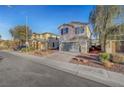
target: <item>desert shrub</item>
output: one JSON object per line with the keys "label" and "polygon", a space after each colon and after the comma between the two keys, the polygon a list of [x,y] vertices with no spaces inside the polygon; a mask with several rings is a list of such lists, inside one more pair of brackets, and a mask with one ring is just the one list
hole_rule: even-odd
{"label": "desert shrub", "polygon": [[4,46],[0,46],[0,50],[7,50],[8,48]]}
{"label": "desert shrub", "polygon": [[124,55],[123,54],[119,54],[115,53],[117,54],[111,54],[111,58],[110,58],[112,62],[119,63],[124,63]]}
{"label": "desert shrub", "polygon": [[34,51],[36,49],[33,47],[28,47],[29,51]]}
{"label": "desert shrub", "polygon": [[104,62],[109,60],[110,58],[110,54],[106,53],[100,53],[99,57],[100,61]]}
{"label": "desert shrub", "polygon": [[22,48],[21,50],[22,52],[26,52],[27,50],[27,52],[34,51],[36,49],[32,47],[27,47],[29,48]]}
{"label": "desert shrub", "polygon": [[22,52],[26,52],[26,48],[22,48],[21,51]]}

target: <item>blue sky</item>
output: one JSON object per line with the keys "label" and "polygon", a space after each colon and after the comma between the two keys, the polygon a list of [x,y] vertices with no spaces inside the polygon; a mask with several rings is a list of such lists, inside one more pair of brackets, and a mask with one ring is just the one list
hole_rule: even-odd
{"label": "blue sky", "polygon": [[11,39],[11,36],[9,32],[9,29],[12,28],[17,25],[24,25],[25,23],[25,16],[28,16],[28,25],[32,30],[32,32],[42,33],[43,32],[52,32],[59,35],[58,26],[64,23],[67,23],[73,21],[88,22],[89,14],[92,9],[94,6],[83,5],[81,6],[77,5],[79,6],[70,5],[66,6],[53,6],[55,5],[49,6],[50,5],[42,6],[44,5],[38,6],[32,6],[26,5],[28,6],[0,6],[0,35],[2,35],[2,38],[5,39]]}

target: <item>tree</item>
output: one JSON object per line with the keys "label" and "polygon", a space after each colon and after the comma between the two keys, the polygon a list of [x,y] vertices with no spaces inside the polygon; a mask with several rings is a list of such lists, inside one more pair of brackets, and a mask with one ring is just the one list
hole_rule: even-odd
{"label": "tree", "polygon": [[1,37],[2,37],[0,34],[0,39],[1,41]]}
{"label": "tree", "polygon": [[5,40],[4,43],[5,46],[9,49],[11,46],[12,42],[9,40]]}
{"label": "tree", "polygon": [[109,29],[111,33],[108,33],[108,35],[107,39],[110,40],[124,40],[124,24],[119,24],[121,25],[114,26],[110,28]]}
{"label": "tree", "polygon": [[99,40],[102,47],[102,50],[105,51],[106,51],[106,42],[108,33],[110,33],[110,30],[109,30],[114,24],[115,26],[115,19],[117,19],[121,13],[121,6],[117,6],[116,4],[116,6],[112,5],[99,5],[101,6],[96,6],[91,12],[89,17],[89,21],[90,21],[93,27],[94,32],[97,33],[98,37],[99,35]]}
{"label": "tree", "polygon": [[[25,43],[26,42],[26,38],[27,36],[29,40],[31,37],[32,32],[30,28],[25,26],[26,25],[20,25],[18,26],[17,26],[12,29],[10,29],[10,33],[13,38],[15,41],[19,41],[20,46],[21,45]],[[27,32],[26,30],[27,28]]]}

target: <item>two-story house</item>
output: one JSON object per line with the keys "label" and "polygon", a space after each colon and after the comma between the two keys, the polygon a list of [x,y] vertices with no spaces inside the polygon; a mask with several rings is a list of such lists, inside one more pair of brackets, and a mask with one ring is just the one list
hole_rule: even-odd
{"label": "two-story house", "polygon": [[55,34],[48,32],[47,32],[40,34],[34,33],[32,34],[31,39],[32,43],[31,41],[32,48],[33,47],[36,49],[40,50],[53,49],[57,49],[59,46],[59,36]]}
{"label": "two-story house", "polygon": [[60,51],[64,51],[77,52],[87,53],[89,51],[90,37],[91,34],[89,26],[87,23],[75,22],[70,22],[72,23],[64,24],[60,25],[58,28],[61,34],[59,41],[60,39],[60,45],[59,47]]}

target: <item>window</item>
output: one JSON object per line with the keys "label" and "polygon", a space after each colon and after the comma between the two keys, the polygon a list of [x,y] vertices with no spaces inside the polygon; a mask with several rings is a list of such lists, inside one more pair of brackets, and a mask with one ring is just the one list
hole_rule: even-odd
{"label": "window", "polygon": [[75,30],[75,34],[79,34],[80,31],[80,27],[76,27]]}
{"label": "window", "polygon": [[84,28],[80,28],[80,33],[84,33]]}
{"label": "window", "polygon": [[61,35],[66,34],[67,34],[69,29],[68,28],[64,28],[62,29],[61,30]]}
{"label": "window", "polygon": [[80,34],[84,32],[84,28],[80,27],[76,27],[75,30],[75,34]]}
{"label": "window", "polygon": [[63,29],[61,29],[61,35],[63,35]]}
{"label": "window", "polygon": [[65,28],[65,34],[69,33],[68,32],[68,28]]}
{"label": "window", "polygon": [[79,27],[76,27],[75,30],[75,34],[79,34]]}

